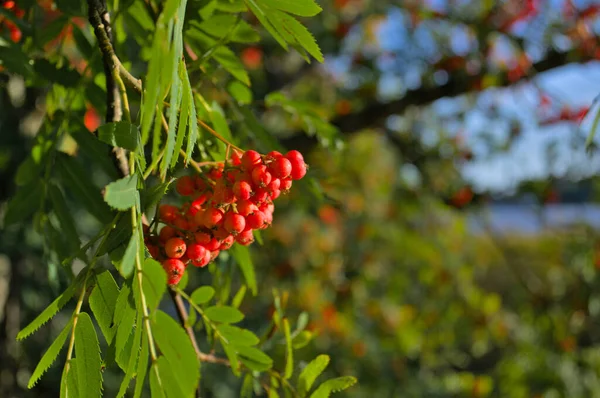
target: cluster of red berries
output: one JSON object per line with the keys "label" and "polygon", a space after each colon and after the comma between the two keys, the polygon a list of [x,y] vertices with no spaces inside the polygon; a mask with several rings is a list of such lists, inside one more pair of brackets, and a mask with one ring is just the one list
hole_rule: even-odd
{"label": "cluster of red berries", "polygon": [[229,249],[234,243],[249,245],[254,241],[253,231],[267,228],[273,220],[274,205],[273,201],[291,188],[293,180],[298,180],[305,176],[307,168],[301,153],[293,149],[284,155],[276,151],[262,155],[252,149],[241,154],[235,150],[227,162],[219,162],[206,173],[195,176],[184,176],[177,179],[176,191],[187,200],[179,207],[165,203],[158,208],[159,223],[163,225],[158,234],[150,232],[149,228],[145,228],[145,244],[151,256],[161,262],[168,275],[168,285],[177,284],[190,263],[197,267],[204,267],[218,256],[221,251]]}
{"label": "cluster of red berries", "polygon": [[[4,26],[8,29],[11,41],[18,43],[22,37],[22,33],[15,23],[8,19],[1,18],[3,19],[0,22],[0,29]],[[17,6],[15,1],[11,0],[6,0],[2,2],[2,7],[7,10],[11,11],[17,18],[21,19],[25,16],[25,11]]]}

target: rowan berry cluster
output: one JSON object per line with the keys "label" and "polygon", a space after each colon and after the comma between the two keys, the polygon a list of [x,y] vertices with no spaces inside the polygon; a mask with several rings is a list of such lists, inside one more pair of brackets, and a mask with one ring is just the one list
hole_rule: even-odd
{"label": "rowan berry cluster", "polygon": [[189,264],[199,267],[204,267],[218,256],[220,252],[229,249],[233,244],[250,245],[254,240],[253,231],[268,228],[273,220],[274,202],[281,194],[289,191],[294,180],[298,180],[305,176],[307,168],[301,153],[293,149],[284,155],[276,151],[262,155],[252,149],[242,153],[234,151],[230,159],[225,162],[219,162],[207,172],[196,176],[183,176],[178,179],[176,185],[177,192],[186,199],[180,207],[164,204],[159,207],[158,220],[162,227],[158,233],[152,234],[147,227],[145,233],[146,246],[152,257],[161,262],[168,275],[168,284],[177,284],[180,280]]}
{"label": "rowan berry cluster", "polygon": [[[21,30],[17,26],[14,22],[7,18],[0,17],[0,31],[4,26],[8,29],[11,41],[17,43],[21,40],[22,34]],[[25,11],[17,6],[15,1],[9,0],[3,0],[2,3],[2,8],[8,10],[14,14],[18,19],[22,19],[25,15]]]}

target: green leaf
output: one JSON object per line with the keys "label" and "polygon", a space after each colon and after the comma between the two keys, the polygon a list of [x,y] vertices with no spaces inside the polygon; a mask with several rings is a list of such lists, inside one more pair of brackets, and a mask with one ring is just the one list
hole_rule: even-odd
{"label": "green leaf", "polygon": [[189,129],[186,146],[186,165],[191,157],[194,147],[200,135],[198,126],[197,117],[196,107],[191,86],[187,72],[186,72],[183,80],[183,84],[184,96],[189,96],[189,119],[188,123]]}
{"label": "green leaf", "polygon": [[253,95],[251,89],[237,81],[232,81],[227,88],[228,91],[236,101],[240,104],[251,104],[253,100]]}
{"label": "green leaf", "polygon": [[300,374],[298,380],[298,392],[300,396],[305,396],[311,388],[313,384],[316,379],[325,369],[329,363],[330,359],[328,355],[319,355],[304,368]]}
{"label": "green leaf", "polygon": [[322,8],[312,0],[260,0],[260,2],[272,8],[278,9],[296,15],[306,17],[310,17],[314,16],[318,14],[322,11]]}
{"label": "green leaf", "polygon": [[[49,320],[71,299],[77,288],[79,288],[82,278],[78,277],[71,284],[64,292],[60,295],[40,314],[29,324],[17,334],[17,340],[21,340],[29,336]],[[80,273],[80,275],[88,271],[84,268]]]}
{"label": "green leaf", "polygon": [[151,207],[157,204],[167,192],[172,181],[166,181],[168,182],[161,183],[145,189],[141,191],[141,200],[142,208],[144,212],[148,211]]}
{"label": "green leaf", "polygon": [[111,328],[118,297],[120,290],[109,270],[105,270],[96,275],[96,284],[89,297],[89,305],[108,344],[110,344],[115,334],[115,329]]}
{"label": "green leaf", "polygon": [[270,365],[258,362],[244,357],[240,357],[240,360],[244,366],[245,366],[251,370],[258,372],[263,372],[268,370],[272,368],[272,365]]}
{"label": "green leaf", "polygon": [[[152,365],[150,373],[150,378],[149,380],[151,395],[152,398],[167,398],[161,382],[165,383],[164,381],[160,381],[157,375],[160,371],[158,365],[158,361]],[[160,357],[159,360],[162,358],[164,357]]]}
{"label": "green leaf", "polygon": [[56,185],[52,184],[48,186],[48,193],[53,206],[53,209],[60,223],[61,229],[61,233],[64,234],[65,238],[73,252],[80,246],[79,236],[75,227],[75,222],[72,215],[72,211],[70,211],[61,190]]}
{"label": "green leaf", "polygon": [[[320,62],[324,62],[324,59],[320,49],[315,39],[308,29],[292,16],[280,11],[275,11],[267,15],[269,20],[278,30],[278,31],[282,36],[287,37],[288,34],[294,37],[295,41],[307,51],[316,59]],[[292,45],[292,41],[288,40]]]}
{"label": "green leaf", "polygon": [[134,231],[130,239],[123,255],[120,261],[112,261],[118,269],[120,273],[124,278],[128,278],[130,276],[134,269],[136,255],[138,252],[138,245],[139,239],[138,234]]}
{"label": "green leaf", "polygon": [[257,285],[255,272],[253,263],[252,262],[249,251],[247,247],[236,244],[230,250],[233,257],[241,270],[245,280],[253,295],[257,295]]}
{"label": "green leaf", "polygon": [[312,339],[314,337],[312,332],[308,331],[302,331],[296,335],[293,339],[293,348],[295,349],[299,349],[305,347]]}
{"label": "green leaf", "polygon": [[112,218],[111,211],[107,204],[103,201],[98,188],[93,184],[88,173],[86,173],[79,163],[74,159],[65,154],[57,154],[55,166],[57,171],[61,178],[64,185],[69,187],[69,191],[75,195],[79,203],[82,205],[103,224],[108,224]]}
{"label": "green leaf", "polygon": [[267,17],[269,10],[265,7],[260,5],[254,0],[245,0],[247,5],[252,12],[260,22],[263,26],[283,48],[287,50],[287,46],[286,42],[278,31]]}
{"label": "green leaf", "polygon": [[241,321],[244,317],[243,313],[240,312],[237,308],[226,306],[213,306],[205,309],[205,314],[208,318],[214,322],[229,323],[235,323]]}
{"label": "green leaf", "polygon": [[32,375],[29,380],[27,388],[31,389],[52,364],[56,359],[61,350],[65,343],[71,329],[73,323],[72,318],[66,326],[63,329],[44,354],[39,362],[36,367]]}
{"label": "green leaf", "polygon": [[74,397],[76,398],[81,396],[79,391],[77,371],[77,362],[76,358],[72,358],[70,362],[70,366],[68,372],[63,372],[63,379],[64,385],[65,391],[63,396],[63,389],[61,385],[61,397]]}
{"label": "green leaf", "polygon": [[44,184],[37,180],[23,187],[21,187],[8,203],[4,220],[5,227],[7,226],[21,222],[33,215],[41,206],[41,201]]}
{"label": "green leaf", "polygon": [[272,367],[273,360],[267,355],[259,349],[251,346],[245,345],[235,345],[236,351],[241,358],[245,358],[261,364],[268,365],[270,369],[271,365]]}
{"label": "green leaf", "polygon": [[194,349],[189,338],[182,327],[171,317],[162,311],[158,310],[155,317],[155,325],[153,329],[156,342],[166,361],[168,361],[168,367],[173,370],[174,376],[184,395],[180,396],[193,396],[200,377],[199,367],[200,365]]}
{"label": "green leaf", "polygon": [[283,328],[286,344],[286,362],[284,376],[285,379],[289,379],[292,375],[293,371],[293,347],[292,343],[291,332],[289,322],[287,318],[283,318]]}
{"label": "green leaf", "polygon": [[160,264],[156,261],[148,257],[144,262],[143,269],[143,291],[146,298],[146,302],[150,312],[153,312],[158,306],[166,289],[167,283],[167,277],[166,273]]}
{"label": "green leaf", "polygon": [[233,51],[225,46],[221,46],[215,50],[213,56],[216,61],[227,71],[235,78],[248,86],[252,85],[251,84],[249,76],[243,65],[239,59]]}
{"label": "green leaf", "polygon": [[136,315],[136,311],[134,306],[131,287],[126,282],[122,287],[118,297],[114,314],[113,327],[116,331],[115,340],[115,353],[118,358],[122,351],[125,348],[131,334]]}
{"label": "green leaf", "polygon": [[109,184],[105,187],[104,200],[113,208],[120,210],[127,210],[134,206],[137,202],[138,195],[137,188],[137,173],[120,179]]}
{"label": "green leaf", "polygon": [[176,167],[175,166],[179,157],[179,152],[182,148],[184,139],[186,135],[189,118],[190,105],[190,101],[193,101],[191,92],[186,91],[187,88],[184,81],[187,77],[187,72],[185,67],[185,63],[181,59],[179,66],[179,79],[182,84],[181,102],[180,109],[179,123],[176,134],[177,138],[176,139],[174,151],[175,156],[173,156],[170,166],[170,168]]}
{"label": "green leaf", "polygon": [[221,343],[224,351],[231,365],[231,369],[234,374],[235,375],[239,377],[240,375],[240,363],[237,355],[235,350],[233,346],[226,343],[221,340]]}
{"label": "green leaf", "polygon": [[242,285],[234,297],[231,305],[236,308],[239,308],[244,298],[247,291],[247,289],[246,285]]}
{"label": "green leaf", "polygon": [[236,15],[226,14],[218,14],[206,19],[200,23],[196,23],[192,22],[193,25],[207,34],[220,39],[226,38],[230,41],[244,43],[252,43],[260,40],[260,35],[246,22],[240,19]]}
{"label": "green leaf", "polygon": [[136,126],[126,121],[121,121],[117,122],[112,122],[104,124],[98,128],[98,139],[103,142],[115,147],[120,147],[132,151],[136,149],[139,143],[138,131]]}
{"label": "green leaf", "polygon": [[138,311],[136,320],[135,329],[133,335],[129,357],[126,369],[124,378],[123,379],[117,395],[117,398],[123,397],[125,394],[132,378],[133,378],[137,363],[140,347],[142,335],[142,311]]}
{"label": "green leaf", "polygon": [[110,150],[110,146],[98,140],[94,135],[90,133],[81,126],[81,128],[74,129],[69,132],[70,136],[77,142],[78,147],[85,156],[87,158],[104,171],[105,174],[113,180],[119,178],[119,174],[117,172],[111,157],[107,156]]}
{"label": "green leaf", "polygon": [[228,344],[231,344],[245,346],[253,346],[259,343],[259,338],[251,331],[234,326],[226,324],[222,324],[217,327],[217,329],[222,338],[226,340]]}
{"label": "green leaf", "polygon": [[194,303],[198,305],[201,305],[206,303],[212,299],[215,293],[215,289],[210,286],[201,286],[194,291],[191,295],[191,298]]}
{"label": "green leaf", "polygon": [[356,377],[348,376],[344,376],[328,380],[319,386],[316,391],[311,394],[310,398],[327,398],[333,393],[341,391],[346,389],[354,385],[357,381]]}
{"label": "green leaf", "polygon": [[195,396],[195,388],[190,391],[185,389],[181,382],[181,374],[177,374],[177,368],[176,370],[164,355],[158,358],[157,362],[163,388],[168,398],[191,398]]}
{"label": "green leaf", "polygon": [[[134,393],[134,398],[138,398],[142,395],[144,380],[147,372],[148,364],[149,352],[148,343],[148,339],[144,336],[142,339],[142,346],[138,362],[137,370],[136,383]],[[144,326],[140,325],[140,329]]]}
{"label": "green leaf", "polygon": [[102,379],[101,368],[102,364],[98,339],[91,319],[87,313],[81,312],[78,316],[78,320],[75,329],[75,348],[78,388],[80,396],[85,397],[100,397],[102,388]]}

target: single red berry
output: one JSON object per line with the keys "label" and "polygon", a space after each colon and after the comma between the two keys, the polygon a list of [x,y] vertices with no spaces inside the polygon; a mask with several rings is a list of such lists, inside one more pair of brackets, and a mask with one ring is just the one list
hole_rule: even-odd
{"label": "single red berry", "polygon": [[264,213],[268,213],[273,214],[275,208],[273,203],[271,202],[264,202],[266,203],[262,203],[259,207],[259,210]]}
{"label": "single red berry", "polygon": [[213,229],[221,223],[223,218],[223,212],[219,209],[214,208],[210,206],[203,214],[202,223],[206,228]]}
{"label": "single red berry", "polygon": [[271,162],[280,157],[284,157],[283,156],[280,152],[276,151],[270,151],[266,156],[267,162]]}
{"label": "single red berry", "polygon": [[181,216],[178,216],[173,223],[173,224],[177,229],[185,231],[189,230],[191,226],[190,227],[190,222],[185,218]]}
{"label": "single red berry", "polygon": [[172,205],[164,204],[160,206],[159,211],[159,219],[167,223],[173,223],[177,217],[178,211],[177,207],[176,207]]}
{"label": "single red berry", "polygon": [[184,240],[180,238],[175,237],[168,240],[165,244],[165,252],[168,257],[173,258],[181,258],[186,252],[186,244]]}
{"label": "single red berry", "polygon": [[219,241],[219,245],[220,245],[222,241],[228,238],[228,237],[232,235],[226,230],[222,224],[213,232],[214,237]]}
{"label": "single red berry", "polygon": [[238,166],[242,164],[242,163],[241,159],[242,155],[240,151],[234,149],[232,152],[231,159],[231,164],[235,166]]}
{"label": "single red berry", "polygon": [[271,182],[267,187],[267,191],[270,192],[274,191],[275,190],[279,190],[281,185],[281,180],[278,178],[274,178]]}
{"label": "single red berry", "polygon": [[209,171],[208,174],[209,178],[213,180],[217,180],[221,178],[222,178],[223,172],[223,167],[217,167],[219,168],[214,168]]}
{"label": "single red berry", "polygon": [[272,181],[272,176],[265,165],[258,165],[252,169],[252,180],[255,185],[259,187],[265,187]]}
{"label": "single red berry", "polygon": [[22,32],[19,28],[15,26],[14,28],[10,28],[10,39],[15,43],[21,42],[20,41],[22,37]]}
{"label": "single red berry", "polygon": [[207,188],[207,184],[202,177],[198,176],[195,176],[194,179],[195,189],[198,191],[203,191]]}
{"label": "single red berry", "polygon": [[10,10],[14,8],[15,6],[15,1],[9,0],[5,1],[4,2],[3,7],[8,10]]}
{"label": "single red berry", "polygon": [[157,259],[159,258],[160,254],[160,250],[157,245],[147,244],[146,246],[152,258]]}
{"label": "single red berry", "polygon": [[285,178],[289,176],[292,172],[292,163],[287,158],[283,157],[278,157],[269,165],[269,169],[273,176],[280,178]]}
{"label": "single red berry", "polygon": [[245,217],[246,225],[246,229],[250,228],[251,229],[259,229],[263,227],[265,222],[265,217],[263,213],[257,210],[251,214],[250,214]]}
{"label": "single red berry", "polygon": [[286,178],[288,179],[284,179],[280,180],[280,185],[279,189],[285,192],[288,191],[291,187],[293,182],[291,178]]}
{"label": "single red berry", "polygon": [[231,234],[236,235],[242,232],[245,228],[245,217],[237,213],[230,212],[225,213],[224,223],[223,224],[225,229]]}
{"label": "single red berry", "polygon": [[239,234],[235,239],[238,243],[244,246],[250,245],[254,240],[254,236],[252,230],[248,230]]}
{"label": "single red berry", "polygon": [[298,166],[293,168],[292,171],[291,176],[292,180],[298,180],[302,178],[306,175],[307,171],[307,169],[306,164],[299,164]]}
{"label": "single red berry", "polygon": [[241,156],[242,167],[248,170],[252,168],[256,165],[258,165],[262,163],[262,159],[260,154],[257,152],[253,150],[248,150]]}
{"label": "single red berry", "polygon": [[169,226],[163,226],[159,233],[159,240],[163,243],[176,236],[177,232],[173,227]]}
{"label": "single red berry", "polygon": [[203,246],[198,243],[192,243],[188,245],[186,253],[188,258],[193,261],[197,261],[203,258],[207,251],[207,249]]}
{"label": "single red berry", "polygon": [[225,178],[229,183],[233,184],[239,177],[242,173],[239,169],[233,169],[225,172]]}
{"label": "single red berry", "polygon": [[269,196],[269,192],[264,188],[257,188],[259,189],[255,190],[254,195],[251,199],[254,203],[258,204],[263,203],[267,200]]}
{"label": "single red berry", "polygon": [[176,189],[179,194],[183,196],[190,196],[194,193],[196,189],[196,185],[194,179],[190,176],[181,176],[177,181],[176,185]]}
{"label": "single red berry", "polygon": [[168,277],[167,284],[172,285],[179,283],[185,271],[185,264],[180,260],[175,258],[171,258],[163,261],[162,265],[166,272]]}
{"label": "single red berry", "polygon": [[237,212],[243,216],[246,216],[258,210],[258,207],[253,203],[249,200],[241,200],[236,203]]}
{"label": "single red berry", "polygon": [[228,237],[223,240],[222,241],[219,250],[228,250],[232,246],[235,241],[235,238],[231,235],[228,236]]}
{"label": "single red berry", "polygon": [[278,189],[271,191],[269,194],[270,198],[273,200],[277,199],[280,196],[281,192],[279,189]]}
{"label": "single red berry", "polygon": [[236,196],[238,200],[245,200],[249,199],[251,195],[252,189],[251,185],[248,182],[244,181],[237,181],[233,186],[233,192],[235,196]]}
{"label": "single red berry", "polygon": [[220,250],[215,250],[210,252],[211,254],[210,261],[212,261],[217,258],[220,253]]}
{"label": "single red berry", "polygon": [[205,267],[211,260],[212,253],[208,250],[205,250],[203,256],[199,258],[196,260],[191,260],[191,262],[194,266],[199,267]]}
{"label": "single red berry", "polygon": [[273,214],[270,212],[263,212],[264,217],[264,221],[263,226],[259,229],[264,229],[271,225],[273,220]]}
{"label": "single red berry", "polygon": [[295,150],[290,150],[285,156],[290,162],[292,167],[291,174],[290,174],[293,180],[297,180],[302,178],[306,173],[306,165],[303,157],[301,153]]}
{"label": "single red berry", "polygon": [[206,201],[208,197],[206,194],[201,194],[195,198],[191,203],[188,211],[189,213],[192,217],[196,215],[201,209],[202,206]]}

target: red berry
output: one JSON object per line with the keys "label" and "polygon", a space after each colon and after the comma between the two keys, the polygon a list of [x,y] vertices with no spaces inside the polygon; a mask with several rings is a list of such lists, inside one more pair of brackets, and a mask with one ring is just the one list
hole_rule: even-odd
{"label": "red berry", "polygon": [[267,187],[267,191],[270,192],[277,190],[279,190],[281,185],[281,180],[278,178],[274,178],[271,182]]}
{"label": "red berry", "polygon": [[210,261],[212,261],[220,254],[220,250],[215,250],[210,252],[211,254]]}
{"label": "red berry", "polygon": [[223,216],[223,212],[219,209],[211,207],[206,210],[203,214],[202,223],[206,228],[213,229],[222,222]]}
{"label": "red berry", "polygon": [[184,240],[180,238],[175,237],[168,240],[165,244],[165,252],[168,257],[173,258],[181,258],[186,252],[186,244]]}
{"label": "red berry", "polygon": [[173,227],[169,226],[165,226],[160,230],[159,235],[159,240],[163,243],[176,236],[177,232]]}
{"label": "red berry", "polygon": [[265,165],[257,165],[252,171],[252,180],[255,185],[259,187],[265,187],[272,181],[272,176]]}
{"label": "red berry", "polygon": [[176,189],[179,194],[183,196],[188,196],[192,195],[195,191],[196,187],[196,185],[193,178],[189,176],[181,176],[177,181],[176,185]]}
{"label": "red berry", "polygon": [[230,235],[222,241],[219,250],[228,250],[232,246],[235,241],[235,238],[231,235]]}
{"label": "red berry", "polygon": [[225,229],[223,225],[220,225],[213,233],[214,237],[219,241],[219,245],[224,240],[228,238],[228,237],[232,235]]}
{"label": "red berry", "polygon": [[248,150],[241,156],[242,167],[248,170],[252,168],[256,165],[258,165],[263,162],[262,161],[261,155],[257,152],[253,150]]}
{"label": "red berry", "polygon": [[166,272],[168,277],[167,284],[172,285],[177,284],[181,279],[185,271],[185,264],[180,260],[175,258],[171,258],[164,261],[162,265]]}
{"label": "red berry", "polygon": [[237,213],[229,212],[225,214],[224,223],[224,227],[230,234],[236,235],[242,232],[245,228],[245,217]]}
{"label": "red berry", "polygon": [[246,225],[246,229],[250,228],[251,229],[259,229],[263,227],[265,222],[265,217],[263,213],[257,210],[251,214],[250,214],[245,217]]}
{"label": "red berry", "polygon": [[269,196],[269,192],[264,188],[260,188],[256,190],[254,195],[251,199],[253,202],[257,204],[265,202],[268,198]]}
{"label": "red berry", "polygon": [[157,259],[159,258],[160,254],[160,249],[156,246],[151,244],[147,244],[146,246],[152,258]]}
{"label": "red berry", "polygon": [[243,216],[246,216],[258,210],[258,208],[255,204],[248,200],[242,200],[237,202],[236,206],[237,210],[237,212]]}
{"label": "red berry", "polygon": [[307,169],[306,164],[301,164],[296,167],[293,168],[291,175],[292,180],[298,180],[302,178],[306,175],[307,171]]}
{"label": "red berry", "polygon": [[187,249],[186,253],[188,258],[193,261],[197,261],[203,258],[207,251],[207,249],[203,246],[197,243],[191,243],[187,248]]}
{"label": "red berry", "polygon": [[231,164],[235,166],[238,166],[242,164],[242,163],[241,159],[242,155],[239,151],[234,149],[232,152],[231,159]]}
{"label": "red berry", "polygon": [[205,194],[201,194],[194,200],[191,203],[188,211],[191,216],[195,216],[201,209],[201,207],[206,201],[208,196]]}
{"label": "red berry", "polygon": [[290,178],[286,179],[284,179],[280,180],[280,185],[279,189],[285,192],[286,191],[287,191],[291,188],[293,180]]}
{"label": "red berry", "polygon": [[219,181],[215,187],[213,196],[212,201],[220,205],[225,205],[230,204],[235,202],[236,198],[233,191],[230,187],[226,186],[223,181]]}
{"label": "red berry", "polygon": [[175,220],[177,216],[178,211],[177,207],[176,207],[172,205],[164,204],[160,206],[159,211],[159,219],[167,223],[173,223]]}
{"label": "red berry", "polygon": [[270,162],[271,162],[278,158],[283,156],[280,152],[276,151],[270,151],[266,156],[267,161]]}
{"label": "red berry", "polygon": [[204,191],[207,187],[207,185],[203,178],[199,176],[195,176],[194,181],[196,190],[199,191]]}
{"label": "red berry", "polygon": [[180,216],[178,216],[173,223],[176,228],[180,230],[186,231],[190,229],[190,225],[189,221],[185,218]]}
{"label": "red berry", "polygon": [[235,196],[236,196],[238,200],[245,200],[249,199],[252,191],[252,187],[251,186],[248,182],[244,181],[237,181],[233,186],[233,192]]}
{"label": "red berry", "polygon": [[271,191],[269,194],[270,198],[273,200],[277,199],[280,196],[281,192],[279,189],[278,189]]}
{"label": "red berry", "polygon": [[203,267],[207,265],[211,260],[211,251],[207,250],[205,250],[203,255],[199,258],[196,260],[191,260],[192,264],[197,267]]}
{"label": "red berry", "polygon": [[283,157],[278,157],[269,165],[269,169],[274,176],[280,178],[285,178],[289,176],[292,172],[292,163],[287,158]]}
{"label": "red berry", "polygon": [[306,173],[306,165],[303,157],[301,153],[295,150],[290,150],[285,156],[290,162],[292,167],[291,176],[293,180],[297,180],[302,178]]}
{"label": "red berry", "polygon": [[220,168],[215,168],[211,169],[208,173],[209,178],[213,180],[217,180],[221,178],[223,174],[222,167],[218,167]]}
{"label": "red berry", "polygon": [[254,240],[254,236],[253,235],[252,230],[248,230],[239,234],[235,239],[237,242],[244,246],[250,245]]}

